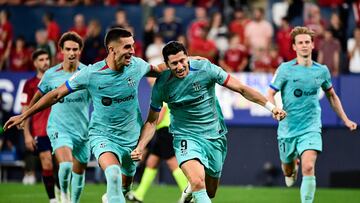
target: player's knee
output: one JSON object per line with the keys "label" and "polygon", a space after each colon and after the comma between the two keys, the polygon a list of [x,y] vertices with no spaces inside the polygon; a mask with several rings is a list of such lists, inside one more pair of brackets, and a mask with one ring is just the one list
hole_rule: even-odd
{"label": "player's knee", "polygon": [[68,174],[71,173],[73,165],[73,163],[71,162],[63,162],[59,164],[59,172],[61,172],[61,170],[64,174]]}
{"label": "player's knee", "polygon": [[302,166],[302,171],[303,175],[310,175],[314,174],[314,165],[311,163],[304,163]]}
{"label": "player's knee", "polygon": [[191,186],[193,191],[197,191],[205,188],[205,182],[204,178],[198,177],[194,177],[196,178],[191,178],[190,181]]}
{"label": "player's knee", "polygon": [[112,183],[116,185],[118,184],[118,181],[121,181],[121,171],[120,166],[116,165],[111,165],[106,168],[105,173],[106,179],[108,183]]}

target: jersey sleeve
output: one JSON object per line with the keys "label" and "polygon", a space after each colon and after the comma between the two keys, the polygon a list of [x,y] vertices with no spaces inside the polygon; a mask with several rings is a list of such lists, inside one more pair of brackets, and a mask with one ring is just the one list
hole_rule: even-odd
{"label": "jersey sleeve", "polygon": [[141,77],[142,77],[148,73],[153,70],[153,66],[151,65],[147,62],[140,58],[136,58],[136,63],[138,66],[139,68],[140,66],[140,73]]}
{"label": "jersey sleeve", "polygon": [[86,88],[88,84],[89,80],[89,76],[90,72],[89,73],[90,67],[86,67],[88,68],[84,68],[77,72],[72,75],[65,83],[66,86],[70,92],[71,92]]}
{"label": "jersey sleeve", "polygon": [[325,65],[326,70],[325,68],[324,75],[324,80],[322,84],[321,85],[322,89],[325,91],[329,90],[333,87],[332,86],[331,76],[329,70]]}
{"label": "jersey sleeve", "polygon": [[45,72],[45,73],[42,78],[38,85],[38,90],[44,95],[52,90],[51,87],[50,83],[51,79],[51,78],[48,73],[49,72]]}
{"label": "jersey sleeve", "polygon": [[33,97],[33,94],[30,88],[30,84],[29,80],[27,80],[23,88],[23,89],[20,100],[21,100],[21,106],[25,106],[29,105],[30,102],[32,97]]}
{"label": "jersey sleeve", "polygon": [[159,79],[157,79],[153,87],[152,92],[150,108],[155,111],[158,112],[160,112],[163,105],[162,91],[160,91],[160,88]]}
{"label": "jersey sleeve", "polygon": [[273,90],[277,91],[281,90],[286,81],[286,74],[284,70],[284,66],[280,65],[278,69],[276,71],[271,82],[270,86]]}
{"label": "jersey sleeve", "polygon": [[230,78],[230,75],[227,73],[220,67],[214,64],[213,64],[209,61],[207,61],[206,64],[206,71],[212,80],[219,84],[220,85],[226,85],[226,84]]}

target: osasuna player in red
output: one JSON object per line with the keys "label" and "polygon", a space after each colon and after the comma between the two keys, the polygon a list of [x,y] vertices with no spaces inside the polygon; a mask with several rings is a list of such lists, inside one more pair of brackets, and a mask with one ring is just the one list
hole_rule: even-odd
{"label": "osasuna player in red", "polygon": [[[24,123],[24,134],[26,149],[32,152],[39,157],[41,163],[42,173],[43,182],[48,196],[51,203],[56,203],[55,194],[54,192],[55,180],[53,172],[53,164],[51,150],[52,152],[51,144],[46,132],[46,128],[49,115],[51,109],[49,108],[35,114]],[[22,110],[23,112],[27,110],[32,99],[35,94],[38,90],[37,87],[43,75],[48,68],[50,64],[49,55],[45,50],[39,49],[33,52],[32,57],[33,63],[37,71],[36,75],[32,78],[27,80],[24,87],[21,99]]]}

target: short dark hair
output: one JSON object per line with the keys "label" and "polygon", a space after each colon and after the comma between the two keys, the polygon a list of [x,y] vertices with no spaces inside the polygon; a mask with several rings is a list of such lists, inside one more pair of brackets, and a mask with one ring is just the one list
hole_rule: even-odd
{"label": "short dark hair", "polygon": [[175,55],[180,52],[183,51],[186,56],[187,54],[187,52],[185,46],[181,43],[177,41],[169,41],[164,47],[162,51],[162,54],[165,61],[166,63],[169,59],[169,55]]}
{"label": "short dark hair", "polygon": [[65,42],[68,41],[73,41],[77,43],[78,43],[80,50],[83,48],[83,41],[79,34],[75,33],[77,32],[70,31],[69,32],[65,32],[61,37],[58,43],[58,46],[62,49],[64,45]]}
{"label": "short dark hair", "polygon": [[49,53],[43,49],[36,49],[32,54],[32,61],[34,61],[41,55],[45,54],[49,56]]}
{"label": "short dark hair", "polygon": [[131,32],[123,28],[118,27],[114,27],[109,30],[108,31],[105,36],[104,43],[107,53],[108,51],[108,46],[111,42],[119,40],[119,38],[124,38],[131,37],[133,36]]}

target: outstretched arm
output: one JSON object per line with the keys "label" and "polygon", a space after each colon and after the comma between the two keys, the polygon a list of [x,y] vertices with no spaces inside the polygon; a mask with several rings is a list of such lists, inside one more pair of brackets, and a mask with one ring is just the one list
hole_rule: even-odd
{"label": "outstretched arm", "polygon": [[273,117],[277,119],[277,120],[281,120],[286,117],[286,112],[274,106],[272,102],[268,101],[265,97],[256,90],[248,86],[243,84],[238,80],[234,78],[230,75],[229,78],[225,86],[230,89],[234,91],[239,93],[247,99],[262,106],[263,106],[273,113]]}
{"label": "outstretched arm", "polygon": [[143,126],[141,131],[141,135],[137,146],[131,153],[131,158],[136,161],[141,160],[142,158],[143,152],[148,143],[150,142],[154,135],[156,130],[157,121],[159,117],[159,112],[153,111],[155,110],[150,109],[149,114],[147,120]]}
{"label": "outstretched arm", "polygon": [[4,126],[4,130],[6,130],[12,127],[23,123],[24,120],[36,113],[51,106],[56,103],[62,98],[70,93],[70,92],[64,83],[63,85],[52,91],[43,96],[41,99],[32,106],[30,108],[20,115],[12,117],[6,122]]}
{"label": "outstretched arm", "polygon": [[270,88],[269,87],[268,93],[268,97],[267,97],[270,102],[276,105],[275,98],[275,94],[277,93],[274,89]]}
{"label": "outstretched arm", "polygon": [[357,126],[357,124],[349,119],[343,109],[341,102],[333,88],[329,89],[331,90],[326,91],[326,95],[329,101],[331,106],[336,113],[342,120],[348,128],[352,131],[352,130],[356,130]]}

